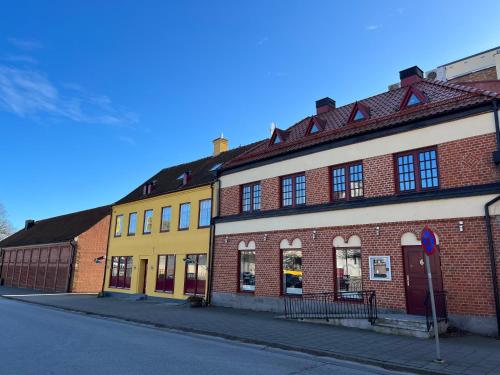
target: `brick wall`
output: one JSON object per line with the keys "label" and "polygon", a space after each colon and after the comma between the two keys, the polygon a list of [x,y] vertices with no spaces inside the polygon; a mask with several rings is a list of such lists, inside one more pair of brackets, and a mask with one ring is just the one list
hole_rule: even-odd
{"label": "brick wall", "polygon": [[99,257],[106,255],[109,231],[110,216],[106,216],[96,224],[78,237],[76,256],[74,264],[74,269],[71,292],[98,292],[101,290],[104,276],[105,264],[104,260],[100,264],[96,264],[94,260]]}
{"label": "brick wall", "polygon": [[[225,236],[217,236],[215,244],[214,275],[214,292],[236,293],[238,283],[237,266],[238,258],[238,243],[242,240],[248,241],[253,240],[256,244],[256,296],[281,296],[281,252],[278,245],[285,237],[290,242],[295,238],[301,238],[303,257],[303,291],[307,293],[333,290],[335,280],[333,248],[333,239],[340,235],[346,240],[353,235],[361,237],[363,290],[376,290],[379,307],[406,310],[404,263],[401,236],[407,232],[419,233],[425,224],[429,225],[437,234],[440,240],[441,268],[444,288],[448,293],[448,305],[450,314],[466,314],[488,316],[494,315],[494,306],[484,218],[438,220],[430,222],[415,222],[380,224],[380,235],[376,234],[375,225],[351,226],[317,229],[316,239],[312,239],[312,229],[300,229],[289,231],[268,232],[266,241],[263,233],[241,234],[230,235],[226,244]],[[392,281],[369,281],[369,255],[387,255],[391,256]],[[497,240],[496,247],[497,260],[500,260],[500,229],[495,235]],[[458,231],[458,220],[464,220],[464,232]],[[500,228],[500,217],[494,218],[496,228]]]}
{"label": "brick wall", "polygon": [[497,77],[496,67],[492,67],[490,68],[484,69],[479,71],[467,74],[453,79],[449,80],[449,82],[460,83],[458,82],[477,81],[492,80],[496,80],[500,77]]}
{"label": "brick wall", "polygon": [[441,187],[446,188],[457,187],[465,185],[473,185],[497,182],[500,181],[500,168],[496,167],[492,158],[492,153],[496,147],[495,134],[487,134],[462,140],[442,144],[438,146],[438,165],[440,172],[440,181]]}
{"label": "brick wall", "polygon": [[[500,171],[492,161],[492,152],[496,149],[495,134],[488,134],[446,143],[438,145],[438,163],[441,188],[449,188],[490,183],[500,181]],[[392,154],[363,159],[364,187],[364,197],[375,197],[386,196],[395,194],[394,158]],[[323,167],[306,171],[306,204],[311,205],[330,202],[330,188],[329,167]],[[280,177],[261,180],[262,194],[261,210],[279,209],[280,205]],[[221,216],[238,214],[240,205],[239,186],[233,186],[221,189]]]}

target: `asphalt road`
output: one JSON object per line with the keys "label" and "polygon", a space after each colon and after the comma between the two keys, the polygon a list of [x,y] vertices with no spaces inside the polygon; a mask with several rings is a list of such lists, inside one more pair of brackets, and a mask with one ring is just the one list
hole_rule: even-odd
{"label": "asphalt road", "polygon": [[112,320],[97,318],[0,298],[0,371],[1,375],[56,374],[126,375],[131,374],[225,374],[250,375],[273,374],[302,374],[307,375],[334,374],[338,375],[391,374],[396,373],[372,367],[341,361],[235,342],[203,336],[180,333]]}

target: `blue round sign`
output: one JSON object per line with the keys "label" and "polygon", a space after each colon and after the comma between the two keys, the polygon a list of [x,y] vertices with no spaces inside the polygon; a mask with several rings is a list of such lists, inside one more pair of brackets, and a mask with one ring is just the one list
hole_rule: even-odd
{"label": "blue round sign", "polygon": [[427,255],[432,255],[436,252],[437,248],[437,242],[436,237],[434,233],[430,228],[426,226],[422,231],[421,234],[421,243],[424,250]]}

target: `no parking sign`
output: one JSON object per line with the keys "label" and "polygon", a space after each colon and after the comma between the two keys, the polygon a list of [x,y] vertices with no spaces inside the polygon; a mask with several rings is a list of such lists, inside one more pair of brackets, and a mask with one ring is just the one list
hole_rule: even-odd
{"label": "no parking sign", "polygon": [[436,237],[434,233],[430,228],[426,226],[422,231],[421,234],[421,243],[424,250],[427,255],[432,255],[436,252],[437,248],[437,242]]}

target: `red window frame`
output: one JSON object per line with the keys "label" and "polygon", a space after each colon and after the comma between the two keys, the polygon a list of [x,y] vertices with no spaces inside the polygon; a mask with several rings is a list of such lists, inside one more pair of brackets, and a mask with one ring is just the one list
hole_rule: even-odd
{"label": "red window frame", "polygon": [[[208,254],[187,254],[186,259],[190,257],[194,257],[195,261],[195,275],[194,279],[188,279],[188,262],[185,262],[184,292],[184,294],[189,295],[196,295],[203,296],[205,295],[206,285],[208,274],[207,275],[208,268],[207,270]],[[205,264],[201,266],[206,266],[206,270],[205,274],[206,276],[205,280],[199,280],[198,278],[200,265],[199,260],[201,256],[205,256]]]}
{"label": "red window frame", "polygon": [[[439,189],[441,185],[440,181],[440,177],[439,158],[438,151],[436,146],[432,146],[398,153],[394,155],[394,170],[396,189],[397,193],[402,194],[412,193],[415,192],[430,191]],[[422,183],[419,154],[424,153],[430,151],[434,151],[436,156],[437,184],[437,186],[423,188]],[[400,189],[400,175],[399,171],[398,158],[401,157],[407,156],[410,155],[413,157],[413,168],[415,185],[415,189],[403,190]]]}
{"label": "red window frame", "polygon": [[[254,182],[247,184],[241,185],[240,190],[240,213],[244,214],[246,213],[250,213],[256,211],[260,211],[262,202],[262,188],[261,183],[259,180],[258,182]],[[244,201],[243,196],[245,187],[246,188],[250,188],[250,205],[249,210],[244,210],[243,205],[244,205]],[[259,186],[259,208],[255,208],[255,201],[254,190],[256,186]]]}
{"label": "red window frame", "polygon": [[[174,292],[175,282],[176,256],[173,254],[162,254],[157,256],[157,265],[156,282],[155,291],[159,292],[172,293]],[[160,258],[165,256],[165,271],[161,279],[159,275],[160,269]],[[169,279],[167,276],[167,271],[170,263],[169,258],[173,264],[173,274]]]}
{"label": "red window frame", "polygon": [[[357,161],[336,165],[330,167],[329,175],[330,179],[330,197],[331,201],[346,200],[351,200],[360,199],[364,197],[365,184],[364,177],[364,169],[363,160]],[[361,187],[363,193],[359,196],[351,197],[351,180],[350,182],[351,175],[350,168],[361,165],[362,171],[361,169],[362,176],[361,181],[362,187]],[[334,170],[340,169],[344,167],[345,175],[345,180],[344,184],[345,192],[345,197],[343,198],[335,197],[334,184],[334,175],[333,177]]]}
{"label": "red window frame", "polygon": [[[133,262],[133,256],[112,256],[111,259],[111,263],[109,283],[109,288],[130,289],[131,282],[131,278]],[[120,269],[123,264],[124,273],[123,276],[120,276]],[[116,270],[116,276],[113,276],[113,271]]]}
{"label": "red window frame", "polygon": [[[298,207],[306,205],[307,201],[307,182],[305,172],[295,174],[283,176],[280,179],[280,207],[284,208],[289,207]],[[284,205],[284,198],[283,181],[286,179],[292,179],[292,205]],[[297,183],[296,181],[298,177],[304,177],[304,182],[305,186],[304,191],[304,203],[296,204],[297,197],[297,192],[296,187]]]}

